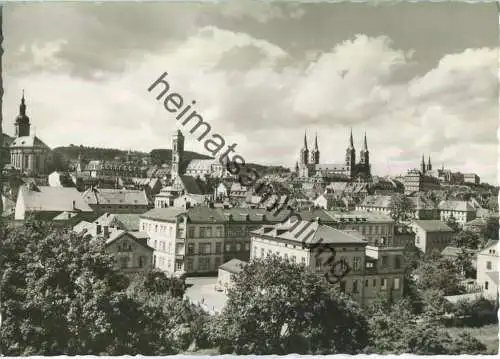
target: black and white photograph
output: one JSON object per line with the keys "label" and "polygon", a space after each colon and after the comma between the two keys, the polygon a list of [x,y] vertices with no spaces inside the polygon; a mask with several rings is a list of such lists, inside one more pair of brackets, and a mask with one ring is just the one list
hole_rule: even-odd
{"label": "black and white photograph", "polygon": [[0,9],[0,356],[149,356],[290,355],[498,355],[499,349],[499,90],[499,2],[366,1],[310,2],[281,0],[185,1],[3,1]]}

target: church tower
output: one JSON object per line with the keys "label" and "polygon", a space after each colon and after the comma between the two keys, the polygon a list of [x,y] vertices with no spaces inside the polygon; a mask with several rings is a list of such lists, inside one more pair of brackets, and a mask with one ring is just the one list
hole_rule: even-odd
{"label": "church tower", "polygon": [[432,167],[430,155],[429,156],[428,158],[427,171],[432,171]]}
{"label": "church tower", "polygon": [[426,166],[425,162],[424,155],[422,155],[421,168],[421,173],[424,174],[425,174],[426,170]]}
{"label": "church tower", "polygon": [[315,143],[314,148],[311,153],[311,164],[319,164],[320,158],[320,154],[317,137],[317,135],[316,133],[315,139]]}
{"label": "church tower", "polygon": [[350,136],[349,145],[346,151],[346,162],[345,160],[346,166],[347,166],[349,171],[349,175],[352,177],[354,175],[354,171],[356,162],[356,156],[355,149],[353,143],[353,139],[352,130],[351,128]]}
{"label": "church tower", "polygon": [[306,165],[308,164],[309,154],[307,142],[306,133],[304,135],[304,145],[300,152],[300,164],[302,165]]}
{"label": "church tower", "polygon": [[367,145],[367,140],[366,133],[365,131],[363,147],[361,151],[360,152],[360,163],[368,167],[369,165],[369,153]]}
{"label": "church tower", "polygon": [[15,136],[18,137],[29,136],[30,134],[30,123],[29,118],[26,114],[26,107],[24,94],[24,90],[23,90],[21,102],[19,109],[19,114],[16,119],[15,124]]}
{"label": "church tower", "polygon": [[172,155],[171,172],[171,176],[172,180],[176,179],[181,174],[181,166],[183,161],[184,149],[184,137],[181,131],[177,130],[175,134],[173,135],[172,140]]}

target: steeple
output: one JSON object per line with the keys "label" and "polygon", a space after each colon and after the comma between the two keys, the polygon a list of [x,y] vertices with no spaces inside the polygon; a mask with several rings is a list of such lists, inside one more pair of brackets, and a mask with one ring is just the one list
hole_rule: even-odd
{"label": "steeple", "polygon": [[360,152],[360,163],[368,167],[369,167],[369,153],[367,143],[366,131],[364,135],[364,140],[362,149]]}
{"label": "steeple", "polygon": [[427,170],[430,171],[432,170],[431,158],[429,154],[428,161]]}
{"label": "steeple", "polygon": [[303,147],[300,151],[300,164],[303,165],[308,164],[309,162],[309,152],[307,142],[307,134],[305,130],[304,139],[304,145]]}
{"label": "steeple", "polygon": [[363,149],[364,151],[368,151],[367,142],[366,131],[364,135],[364,140]]}
{"label": "steeple", "polygon": [[29,136],[30,134],[30,123],[29,118],[26,114],[26,105],[25,101],[24,90],[22,91],[22,95],[21,102],[19,108],[19,113],[16,119],[15,123],[16,133],[15,132],[16,137]]}
{"label": "steeple", "polygon": [[320,156],[319,148],[318,143],[317,134],[316,132],[315,138],[315,142],[313,150],[311,152],[311,163],[314,164],[319,164]]}
{"label": "steeple", "polygon": [[421,169],[422,174],[424,174],[426,171],[425,157],[424,154],[422,154]]}
{"label": "steeple", "polygon": [[354,149],[353,140],[352,127],[350,131],[350,136],[349,149]]}

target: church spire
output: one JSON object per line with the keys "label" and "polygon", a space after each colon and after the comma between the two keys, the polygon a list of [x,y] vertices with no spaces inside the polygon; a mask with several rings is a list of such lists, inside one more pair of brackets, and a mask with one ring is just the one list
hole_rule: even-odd
{"label": "church spire", "polygon": [[425,156],[426,155],[422,154],[421,167],[421,171],[423,175],[426,171]]}
{"label": "church spire", "polygon": [[351,127],[350,132],[349,148],[350,149],[354,149],[353,138],[352,129]]}
{"label": "church spire", "polygon": [[427,170],[431,171],[432,169],[431,158],[429,154],[428,161]]}
{"label": "church spire", "polygon": [[315,138],[315,145],[314,149],[317,150],[319,150],[317,135],[317,133],[316,131]]}
{"label": "church spire", "polygon": [[19,115],[22,116],[26,116],[26,106],[25,102],[24,89],[22,90],[22,94],[21,103],[19,109]]}
{"label": "church spire", "polygon": [[363,149],[364,151],[368,151],[367,142],[366,131],[364,135],[364,140]]}
{"label": "church spire", "polygon": [[306,149],[308,149],[307,140],[307,134],[305,130],[304,137],[304,149],[308,150]]}

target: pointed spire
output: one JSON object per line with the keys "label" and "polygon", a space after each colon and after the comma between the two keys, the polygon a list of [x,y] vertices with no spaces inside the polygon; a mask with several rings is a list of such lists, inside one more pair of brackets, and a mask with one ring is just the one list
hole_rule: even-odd
{"label": "pointed spire", "polygon": [[431,166],[431,158],[429,154],[428,159],[428,166]]}
{"label": "pointed spire", "polygon": [[316,131],[315,138],[315,145],[314,149],[317,150],[319,150],[317,135],[317,133]]}
{"label": "pointed spire", "polygon": [[304,139],[304,149],[308,149],[307,142],[307,134],[305,130]]}
{"label": "pointed spire", "polygon": [[26,106],[25,102],[24,89],[22,91],[22,96],[19,113],[21,114],[19,115],[25,116],[26,112]]}
{"label": "pointed spire", "polygon": [[424,166],[425,164],[425,156],[426,155],[422,154],[422,160],[421,162]]}
{"label": "pointed spire", "polygon": [[364,140],[363,149],[364,151],[368,151],[367,142],[366,131],[364,134]]}
{"label": "pointed spire", "polygon": [[349,148],[352,149],[354,148],[353,141],[352,127],[350,130],[350,139]]}

